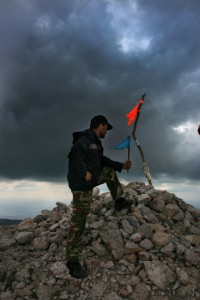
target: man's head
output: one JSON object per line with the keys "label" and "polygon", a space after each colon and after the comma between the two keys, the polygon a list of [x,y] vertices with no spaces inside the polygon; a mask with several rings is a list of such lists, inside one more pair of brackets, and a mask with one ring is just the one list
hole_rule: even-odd
{"label": "man's head", "polygon": [[93,117],[90,123],[90,129],[94,130],[98,137],[100,138],[104,138],[106,133],[107,133],[107,130],[111,130],[113,128],[112,125],[109,124],[107,118],[101,115],[96,115],[98,116]]}

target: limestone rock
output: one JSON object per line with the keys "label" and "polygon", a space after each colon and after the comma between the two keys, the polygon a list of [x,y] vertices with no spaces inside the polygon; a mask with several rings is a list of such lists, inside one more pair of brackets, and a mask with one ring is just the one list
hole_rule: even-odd
{"label": "limestone rock", "polygon": [[27,231],[23,232],[20,232],[15,235],[15,238],[19,244],[25,244],[33,240],[34,238],[34,233],[32,232]]}
{"label": "limestone rock", "polygon": [[134,241],[135,242],[139,242],[144,239],[145,236],[144,233],[142,233],[138,232],[140,233],[135,233],[130,236],[130,239]]}
{"label": "limestone rock", "polygon": [[109,254],[108,251],[108,250],[105,245],[101,244],[100,244],[97,242],[93,242],[92,246],[92,250],[100,257],[105,256]]}
{"label": "limestone rock", "polygon": [[127,241],[125,245],[125,252],[128,254],[135,254],[143,250],[138,244],[130,241]]}
{"label": "limestone rock", "polygon": [[92,204],[91,207],[91,212],[95,214],[96,213],[98,213],[103,207],[100,201],[99,200],[95,200]]}
{"label": "limestone rock", "polygon": [[179,213],[180,213],[180,211],[179,207],[175,204],[167,204],[166,207],[165,214],[166,214],[168,218],[172,218],[173,217]]}
{"label": "limestone rock", "polygon": [[177,266],[176,272],[178,279],[182,284],[187,284],[189,281],[189,277],[187,273],[182,269],[178,267]]}
{"label": "limestone rock", "polygon": [[62,210],[67,211],[68,209],[68,207],[65,203],[61,202],[56,202],[56,205],[59,210]]}
{"label": "limestone rock", "polygon": [[151,239],[153,235],[153,231],[151,227],[152,224],[143,224],[137,229],[137,233],[140,233],[144,235],[146,237],[144,238],[149,238]]}
{"label": "limestone rock", "polygon": [[138,284],[135,288],[134,291],[130,296],[130,299],[137,300],[146,300],[148,297],[150,293],[150,288],[146,285],[143,283]]}
{"label": "limestone rock", "polygon": [[91,299],[95,299],[97,297],[101,297],[103,298],[104,293],[107,287],[107,284],[103,283],[104,282],[101,282],[94,284],[91,290],[89,295]]}
{"label": "limestone rock", "polygon": [[52,292],[52,288],[49,286],[45,285],[41,283],[39,287],[37,288],[36,293],[38,300],[47,300],[51,299]]}
{"label": "limestone rock", "polygon": [[168,234],[164,232],[155,232],[153,236],[153,241],[156,245],[161,246],[165,246],[171,241],[172,237],[172,235],[170,234]]}
{"label": "limestone rock", "polygon": [[153,248],[154,246],[153,242],[149,239],[145,239],[140,242],[140,247],[145,248],[143,249],[149,250]]}
{"label": "limestone rock", "polygon": [[159,221],[156,217],[154,213],[147,207],[141,207],[141,210],[146,221],[150,223],[159,223]]}
{"label": "limestone rock", "polygon": [[58,277],[63,277],[65,274],[69,274],[69,271],[65,263],[63,262],[55,262],[50,268],[50,270],[55,277],[60,278]]}
{"label": "limestone rock", "polygon": [[36,237],[33,242],[34,246],[35,249],[38,250],[46,250],[49,246],[49,242],[47,238],[45,237]]}
{"label": "limestone rock", "polygon": [[13,238],[4,238],[0,240],[0,250],[4,251],[5,250],[9,249],[11,247],[16,244],[16,240]]}
{"label": "limestone rock", "polygon": [[27,230],[28,231],[33,230],[35,229],[37,225],[32,219],[29,218],[24,220],[18,224],[18,230],[23,231]]}
{"label": "limestone rock", "polygon": [[124,253],[124,245],[123,241],[118,225],[116,221],[111,221],[100,231],[100,235],[104,242],[111,251],[111,252],[115,259],[119,260],[123,257]]}
{"label": "limestone rock", "polygon": [[149,278],[158,288],[162,289],[168,286],[176,281],[176,275],[167,265],[160,263],[157,265],[156,263],[152,262],[144,262],[146,272],[147,272]]}
{"label": "limestone rock", "polygon": [[161,212],[165,211],[165,203],[162,198],[160,194],[159,196],[153,199],[150,204],[150,207],[157,212]]}
{"label": "limestone rock", "polygon": [[138,200],[138,204],[142,204],[147,205],[150,203],[151,199],[151,197],[150,196],[146,194],[141,194],[143,195],[138,195],[137,200]]}
{"label": "limestone rock", "polygon": [[122,220],[122,226],[125,232],[129,234],[132,234],[134,230],[133,226],[131,225],[130,224],[128,220]]}
{"label": "limestone rock", "polygon": [[175,250],[176,249],[175,244],[174,244],[171,242],[169,243],[164,247],[160,250],[161,252],[168,256],[172,256],[172,255]]}
{"label": "limestone rock", "polygon": [[189,249],[185,251],[185,259],[190,263],[193,265],[198,265],[200,262],[200,255],[196,253],[191,249]]}
{"label": "limestone rock", "polygon": [[188,242],[189,242],[193,245],[199,246],[200,244],[200,235],[188,235],[185,237]]}

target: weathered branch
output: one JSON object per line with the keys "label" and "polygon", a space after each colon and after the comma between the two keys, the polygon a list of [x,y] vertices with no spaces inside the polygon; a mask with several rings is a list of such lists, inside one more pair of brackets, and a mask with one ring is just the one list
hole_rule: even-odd
{"label": "weathered branch", "polygon": [[147,94],[143,94],[141,98],[140,105],[139,103],[138,111],[134,125],[132,133],[133,138],[138,149],[140,153],[142,161],[142,168],[145,175],[150,185],[152,185],[151,176],[148,165],[147,164],[145,160],[144,153],[141,146],[140,145],[138,140],[136,136],[136,132],[138,120],[140,116],[140,110],[144,101],[145,95]]}

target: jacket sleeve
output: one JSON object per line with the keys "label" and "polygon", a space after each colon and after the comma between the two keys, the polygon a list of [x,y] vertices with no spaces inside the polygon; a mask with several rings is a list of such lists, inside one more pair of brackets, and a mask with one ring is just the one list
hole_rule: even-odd
{"label": "jacket sleeve", "polygon": [[74,146],[73,151],[73,155],[72,159],[74,160],[73,162],[75,165],[76,170],[78,171],[80,176],[83,178],[84,178],[87,172],[87,168],[85,150],[83,144],[79,143],[78,143]]}
{"label": "jacket sleeve", "polygon": [[111,159],[105,156],[103,156],[103,166],[109,166],[113,168],[114,168],[115,171],[121,172],[123,167],[123,163],[111,160]]}

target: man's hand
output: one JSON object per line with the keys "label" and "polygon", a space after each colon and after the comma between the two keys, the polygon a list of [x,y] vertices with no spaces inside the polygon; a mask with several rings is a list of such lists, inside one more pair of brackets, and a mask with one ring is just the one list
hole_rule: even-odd
{"label": "man's hand", "polygon": [[85,178],[86,181],[91,181],[92,177],[92,174],[89,172],[87,172]]}
{"label": "man's hand", "polygon": [[128,170],[131,168],[132,164],[133,163],[129,160],[126,160],[123,164],[123,169]]}

